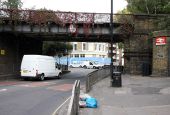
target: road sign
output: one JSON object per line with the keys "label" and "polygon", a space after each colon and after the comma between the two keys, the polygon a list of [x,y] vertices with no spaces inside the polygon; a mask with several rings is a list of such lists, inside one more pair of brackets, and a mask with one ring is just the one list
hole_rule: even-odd
{"label": "road sign", "polygon": [[162,37],[157,37],[155,43],[156,41],[156,45],[165,45],[166,43],[166,36],[160,36]]}
{"label": "road sign", "polygon": [[75,25],[74,24],[70,24],[69,29],[72,34],[76,33],[77,29]]}

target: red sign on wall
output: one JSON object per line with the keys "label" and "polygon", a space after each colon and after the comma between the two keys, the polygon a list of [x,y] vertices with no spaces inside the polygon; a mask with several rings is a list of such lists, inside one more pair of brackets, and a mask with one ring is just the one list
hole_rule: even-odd
{"label": "red sign on wall", "polygon": [[157,37],[156,40],[156,45],[165,45],[167,43],[166,40],[166,36],[160,36],[162,37]]}

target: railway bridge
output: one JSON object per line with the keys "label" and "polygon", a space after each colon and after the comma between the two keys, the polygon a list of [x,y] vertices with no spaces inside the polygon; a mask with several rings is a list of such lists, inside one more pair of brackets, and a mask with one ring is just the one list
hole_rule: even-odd
{"label": "railway bridge", "polygon": [[[111,42],[110,19],[110,14],[104,13],[93,13],[71,12],[66,12],[43,10],[29,10],[7,9],[0,9],[0,72],[0,78],[11,76],[19,75],[19,70],[21,59],[24,54],[42,54],[42,47],[43,41],[49,41],[72,42]],[[152,51],[150,46],[152,42],[150,35],[152,31],[158,30],[154,24],[160,20],[160,16],[158,15],[120,14],[114,14],[113,17],[113,42],[123,42],[124,44],[125,71],[128,73],[137,74],[141,74],[141,64],[144,62],[152,62]],[[163,18],[167,16],[162,15]]]}
{"label": "railway bridge", "polygon": [[[106,14],[98,13],[100,14],[92,13],[70,12],[49,11],[35,10],[1,9],[0,10],[0,53],[1,51],[0,58],[0,69],[1,67],[0,74],[2,76],[13,76],[18,74],[20,65],[21,59],[24,54],[42,54],[42,47],[43,41],[49,41],[72,42],[111,42],[110,31],[110,14]],[[121,30],[123,25],[119,22],[114,22],[114,29],[113,34],[115,39],[114,42],[122,42],[125,35],[122,36]]]}

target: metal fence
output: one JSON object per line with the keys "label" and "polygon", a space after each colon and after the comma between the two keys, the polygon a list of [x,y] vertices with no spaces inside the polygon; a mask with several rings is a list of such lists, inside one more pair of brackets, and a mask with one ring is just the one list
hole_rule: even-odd
{"label": "metal fence", "polygon": [[101,80],[106,77],[110,75],[110,68],[107,67],[107,68],[100,69],[93,72],[89,74],[88,75],[86,81],[86,92],[89,92],[91,89],[92,85],[93,85],[100,80]]}
{"label": "metal fence", "polygon": [[[63,104],[63,105],[56,110],[53,115],[61,115],[59,114],[63,115],[66,114],[66,110],[67,111],[67,115],[78,115],[79,113],[79,103],[80,87],[80,80],[76,80],[73,86],[71,98],[70,98],[64,103]],[[86,84],[86,92],[89,92],[91,89],[92,85],[93,85],[100,80],[110,75],[110,69],[109,67],[105,67],[105,68],[97,70],[87,75]],[[68,101],[68,100],[70,100],[69,104]],[[68,104],[68,108],[67,106]]]}
{"label": "metal fence", "polygon": [[79,102],[80,88],[80,80],[76,80],[73,87],[72,92],[72,94],[68,108],[67,115],[78,115],[79,111]]}

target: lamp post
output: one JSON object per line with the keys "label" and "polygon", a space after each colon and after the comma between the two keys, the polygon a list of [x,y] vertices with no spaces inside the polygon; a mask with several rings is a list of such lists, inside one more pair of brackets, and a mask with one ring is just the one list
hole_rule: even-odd
{"label": "lamp post", "polygon": [[111,39],[110,37],[111,41],[111,54],[110,55],[111,57],[110,70],[111,84],[112,87],[112,83],[113,71],[113,0],[111,0],[111,8],[110,21],[110,35]]}
{"label": "lamp post", "polygon": [[113,44],[114,40],[113,31],[113,0],[111,0],[111,8],[110,23],[110,28],[111,42],[111,62],[110,69],[111,75],[110,73],[111,77],[111,86],[114,87],[121,87],[122,86],[121,73],[122,72],[115,71],[117,72],[113,71]]}

